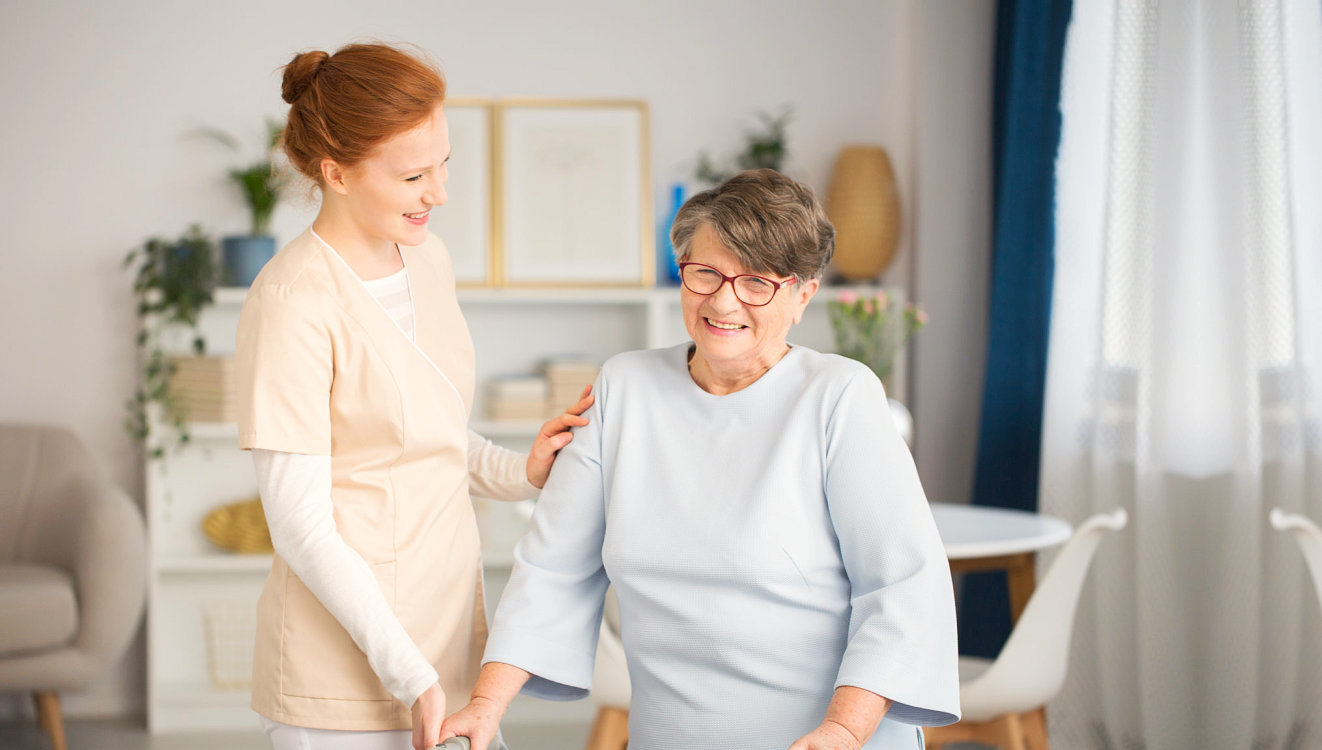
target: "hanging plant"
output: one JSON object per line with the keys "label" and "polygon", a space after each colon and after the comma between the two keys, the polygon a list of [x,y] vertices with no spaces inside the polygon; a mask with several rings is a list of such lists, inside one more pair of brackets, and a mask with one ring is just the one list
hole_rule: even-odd
{"label": "hanging plant", "polygon": [[[126,255],[123,266],[135,269],[133,290],[138,299],[137,312],[141,322],[137,341],[140,368],[136,392],[127,404],[126,431],[142,444],[151,458],[161,458],[168,449],[186,446],[190,438],[186,419],[170,389],[170,379],[173,369],[162,342],[167,330],[182,326],[192,331],[192,351],[199,356],[205,354],[206,342],[198,327],[199,315],[212,302],[219,275],[215,243],[195,223],[176,241],[152,237]],[[158,422],[170,428],[171,435],[154,435],[153,425]]]}

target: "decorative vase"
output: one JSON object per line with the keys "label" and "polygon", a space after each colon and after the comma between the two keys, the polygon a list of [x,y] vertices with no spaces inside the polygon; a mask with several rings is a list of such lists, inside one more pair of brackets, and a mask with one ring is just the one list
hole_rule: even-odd
{"label": "decorative vase", "polygon": [[888,404],[891,416],[900,435],[906,444],[912,448],[913,432],[913,419],[911,413],[903,403],[893,398],[888,398]]}
{"label": "decorative vase", "polygon": [[668,213],[658,228],[659,234],[657,246],[664,257],[659,259],[659,264],[664,264],[664,272],[658,274],[658,282],[676,285],[680,283],[678,260],[675,256],[675,251],[670,239],[670,231],[676,216],[684,202],[684,185],[677,183],[672,186],[671,194],[672,200]]}
{"label": "decorative vase", "polygon": [[900,231],[900,209],[893,168],[886,151],[882,147],[857,145],[845,147],[837,157],[826,197],[826,210],[836,230],[836,244],[832,264],[839,274],[850,281],[861,282],[876,279],[888,267],[895,255]]}
{"label": "decorative vase", "polygon": [[265,263],[272,258],[276,250],[274,237],[267,235],[241,235],[222,238],[222,259],[228,285],[243,287],[250,286]]}

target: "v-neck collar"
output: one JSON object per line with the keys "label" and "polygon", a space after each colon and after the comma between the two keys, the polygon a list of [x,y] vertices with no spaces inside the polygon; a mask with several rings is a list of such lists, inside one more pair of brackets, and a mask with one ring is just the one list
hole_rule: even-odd
{"label": "v-neck collar", "polygon": [[408,256],[403,247],[396,244],[402,262],[410,293],[410,306],[413,312],[415,332],[412,338],[394,321],[389,312],[371,292],[364,281],[335,249],[311,228],[307,231],[338,261],[343,270],[357,282],[359,288],[371,301],[389,326],[397,332],[441,377],[459,400],[466,417],[470,416],[467,402],[451,379],[419,343],[423,338],[423,322],[418,315],[413,293],[414,285],[409,269]]}

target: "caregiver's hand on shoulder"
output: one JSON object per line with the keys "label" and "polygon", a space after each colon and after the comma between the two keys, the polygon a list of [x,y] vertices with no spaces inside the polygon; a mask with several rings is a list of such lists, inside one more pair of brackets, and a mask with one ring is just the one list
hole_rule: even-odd
{"label": "caregiver's hand on shoulder", "polygon": [[439,737],[446,710],[446,701],[444,693],[438,683],[434,683],[420,695],[412,708],[412,745],[415,750],[424,750],[433,748],[440,743]]}
{"label": "caregiver's hand on shoulder", "polygon": [[558,451],[572,440],[571,428],[588,424],[588,418],[580,416],[591,407],[595,397],[591,395],[592,386],[588,385],[577,403],[558,416],[544,423],[538,433],[528,457],[526,468],[528,481],[539,489],[544,486]]}
{"label": "caregiver's hand on shoulder", "polygon": [[496,701],[483,697],[474,697],[466,706],[447,718],[442,725],[438,740],[442,742],[456,736],[469,737],[472,749],[487,748],[495,737],[505,710],[505,706]]}
{"label": "caregiver's hand on shoulder", "polygon": [[842,725],[830,720],[826,720],[810,733],[798,739],[790,746],[788,750],[860,750],[862,743],[847,729]]}

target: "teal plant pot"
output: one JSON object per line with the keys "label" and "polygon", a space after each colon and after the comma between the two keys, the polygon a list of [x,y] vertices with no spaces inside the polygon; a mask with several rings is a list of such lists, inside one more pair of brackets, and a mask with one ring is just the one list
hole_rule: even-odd
{"label": "teal plant pot", "polygon": [[225,284],[242,287],[250,286],[266,262],[274,256],[276,249],[274,237],[269,235],[253,236],[228,236],[222,239],[222,259],[225,272]]}

